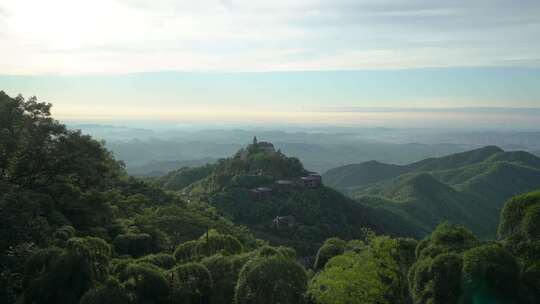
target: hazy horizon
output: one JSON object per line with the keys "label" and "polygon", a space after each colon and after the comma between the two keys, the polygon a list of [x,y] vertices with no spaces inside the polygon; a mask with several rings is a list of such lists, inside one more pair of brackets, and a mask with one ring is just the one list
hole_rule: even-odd
{"label": "hazy horizon", "polygon": [[540,94],[540,69],[521,68],[433,68],[384,71],[283,72],[251,73],[196,73],[174,72],[141,73],[124,75],[68,75],[0,76],[3,90],[13,96],[20,93],[27,97],[35,94],[40,100],[54,103],[53,112],[59,119],[67,121],[102,122],[119,121],[159,121],[186,124],[203,124],[270,125],[275,124],[358,126],[379,127],[496,128],[539,129],[540,125],[538,121]]}

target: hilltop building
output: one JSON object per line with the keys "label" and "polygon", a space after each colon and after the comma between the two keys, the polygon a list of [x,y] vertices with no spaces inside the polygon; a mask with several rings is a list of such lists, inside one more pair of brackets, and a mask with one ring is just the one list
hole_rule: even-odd
{"label": "hilltop building", "polygon": [[248,157],[250,153],[262,152],[268,154],[274,154],[278,153],[272,143],[264,141],[259,142],[256,136],[255,136],[252,143],[247,148],[243,149],[239,152],[240,158],[245,161]]}
{"label": "hilltop building", "polygon": [[254,148],[256,148],[263,151],[267,153],[275,153],[276,151],[274,146],[272,143],[263,141],[259,142],[258,141],[256,136],[254,136],[252,145],[250,145]]}

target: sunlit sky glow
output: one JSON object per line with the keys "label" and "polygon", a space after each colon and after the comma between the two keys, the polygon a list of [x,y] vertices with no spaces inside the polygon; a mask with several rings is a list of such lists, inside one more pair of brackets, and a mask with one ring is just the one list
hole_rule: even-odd
{"label": "sunlit sky glow", "polygon": [[[24,0],[0,0],[0,89],[10,94],[34,95],[55,105],[55,114],[64,119],[156,119],[246,121],[250,119],[270,122],[314,120],[330,123],[368,121],[373,115],[373,108],[407,109],[473,107],[536,108],[540,106],[540,1],[465,0],[445,1],[417,0],[308,0],[288,1],[227,0],[176,1],[168,0],[99,0],[89,1],[67,0],[32,1]],[[414,120],[416,116],[399,111],[395,112],[381,111],[375,123],[393,122],[397,119],[394,115]],[[491,113],[484,119],[495,124],[507,124],[511,116]],[[460,119],[474,119],[461,113]]]}

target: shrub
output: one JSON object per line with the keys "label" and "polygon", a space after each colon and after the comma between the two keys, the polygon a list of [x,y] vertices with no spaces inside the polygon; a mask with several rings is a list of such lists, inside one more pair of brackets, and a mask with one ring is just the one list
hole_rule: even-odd
{"label": "shrub", "polygon": [[137,262],[140,263],[146,263],[154,265],[163,269],[169,269],[173,268],[176,264],[176,260],[175,259],[172,255],[164,253],[160,253],[156,254],[153,254],[147,255],[138,259]]}
{"label": "shrub", "polygon": [[540,240],[540,203],[529,208],[526,212],[522,222],[523,230],[525,236],[528,240],[532,241],[536,241]]}
{"label": "shrub", "polygon": [[434,259],[429,258],[418,262],[411,270],[409,281],[411,295],[415,303],[450,304],[458,303],[462,293],[461,288],[461,280],[462,258],[456,254],[448,253],[439,255]]}
{"label": "shrub", "polygon": [[235,292],[235,303],[240,304],[272,304],[276,303],[289,304],[296,304],[304,302],[304,296],[307,286],[307,277],[305,271],[302,266],[290,259],[279,255],[275,255],[268,257],[258,257],[246,263],[240,273]]}
{"label": "shrub", "polygon": [[152,238],[149,234],[141,233],[143,234],[123,234],[119,235],[114,239],[113,244],[115,249],[117,253],[122,254],[128,254],[134,257],[139,257],[151,253],[155,251],[155,246],[154,242]]}
{"label": "shrub", "polygon": [[463,274],[464,290],[466,298],[479,298],[494,302],[509,300],[517,298],[516,293],[518,289],[519,279],[519,268],[517,263],[513,256],[511,255],[499,245],[484,245],[465,252],[463,258]]}
{"label": "shrub", "polygon": [[201,262],[208,270],[211,274],[213,286],[211,294],[211,304],[228,304],[233,303],[234,295],[234,290],[238,276],[239,269],[237,269],[233,266],[232,257],[218,254],[211,257],[205,258]]}
{"label": "shrub", "polygon": [[200,263],[189,263],[175,267],[169,272],[172,278],[171,289],[172,303],[193,304],[210,303],[210,296],[213,286],[212,278],[208,269]]}
{"label": "shrub", "polygon": [[55,231],[53,235],[54,238],[62,241],[66,241],[71,238],[75,236],[76,230],[71,226],[62,226]]}
{"label": "shrub", "polygon": [[230,255],[241,253],[243,250],[242,244],[234,237],[230,235],[220,234],[213,230],[212,229],[209,233],[202,236],[197,240],[190,241],[180,244],[176,249],[174,253],[175,259],[180,262],[192,261],[197,260],[217,254]]}
{"label": "shrub", "polygon": [[111,251],[109,245],[101,239],[90,237],[85,238],[72,238],[67,241],[65,249],[51,248],[37,252],[27,261],[23,283],[25,288],[24,295],[24,302],[29,303],[77,303],[82,295],[87,291],[105,280],[108,276],[109,262]]}
{"label": "shrub", "polygon": [[120,273],[119,278],[124,284],[127,290],[135,300],[136,303],[166,303],[170,293],[169,284],[163,272],[155,266],[148,264],[139,264],[133,263],[127,265],[127,267]]}
{"label": "shrub", "polygon": [[90,290],[84,294],[78,304],[125,304],[130,303],[130,299],[127,293],[121,286],[118,281],[112,279],[107,282],[106,285]]}
{"label": "shrub", "polygon": [[314,270],[319,270],[323,269],[327,262],[332,258],[343,253],[347,244],[346,242],[338,238],[328,238],[324,243],[318,251],[316,255],[314,266]]}
{"label": "shrub", "polygon": [[175,259],[179,262],[184,262],[189,261],[195,258],[196,258],[197,254],[196,248],[198,244],[198,241],[189,241],[179,245],[175,250],[174,255]]}

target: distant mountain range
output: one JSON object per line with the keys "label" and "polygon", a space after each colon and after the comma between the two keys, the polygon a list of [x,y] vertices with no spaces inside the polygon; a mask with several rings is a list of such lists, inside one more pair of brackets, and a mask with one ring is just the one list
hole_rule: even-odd
{"label": "distant mountain range", "polygon": [[383,209],[400,216],[406,221],[415,226],[418,231],[429,231],[442,221],[449,221],[466,225],[476,233],[484,237],[495,237],[499,212],[505,201],[515,195],[540,188],[540,158],[530,153],[519,151],[507,152],[495,146],[488,146],[479,149],[438,158],[432,158],[406,165],[393,165],[373,161],[340,167],[327,171],[323,177],[325,183],[363,204]]}
{"label": "distant mountain range", "polygon": [[106,142],[107,147],[114,152],[115,158],[124,161],[129,174],[140,176],[158,176],[186,166],[193,167],[227,157],[246,145],[251,137],[255,135],[270,141],[285,154],[299,158],[307,169],[322,172],[340,166],[374,160],[381,162],[403,165],[431,157],[437,157],[466,151],[484,146],[495,145],[507,150],[540,151],[540,132],[530,131],[498,131],[429,129],[347,128],[302,126],[298,128],[283,126],[279,129],[269,129],[246,126],[240,129],[208,127],[208,129],[194,129],[187,126],[172,124],[147,123],[149,124],[131,124],[124,126],[85,124],[71,126]]}

